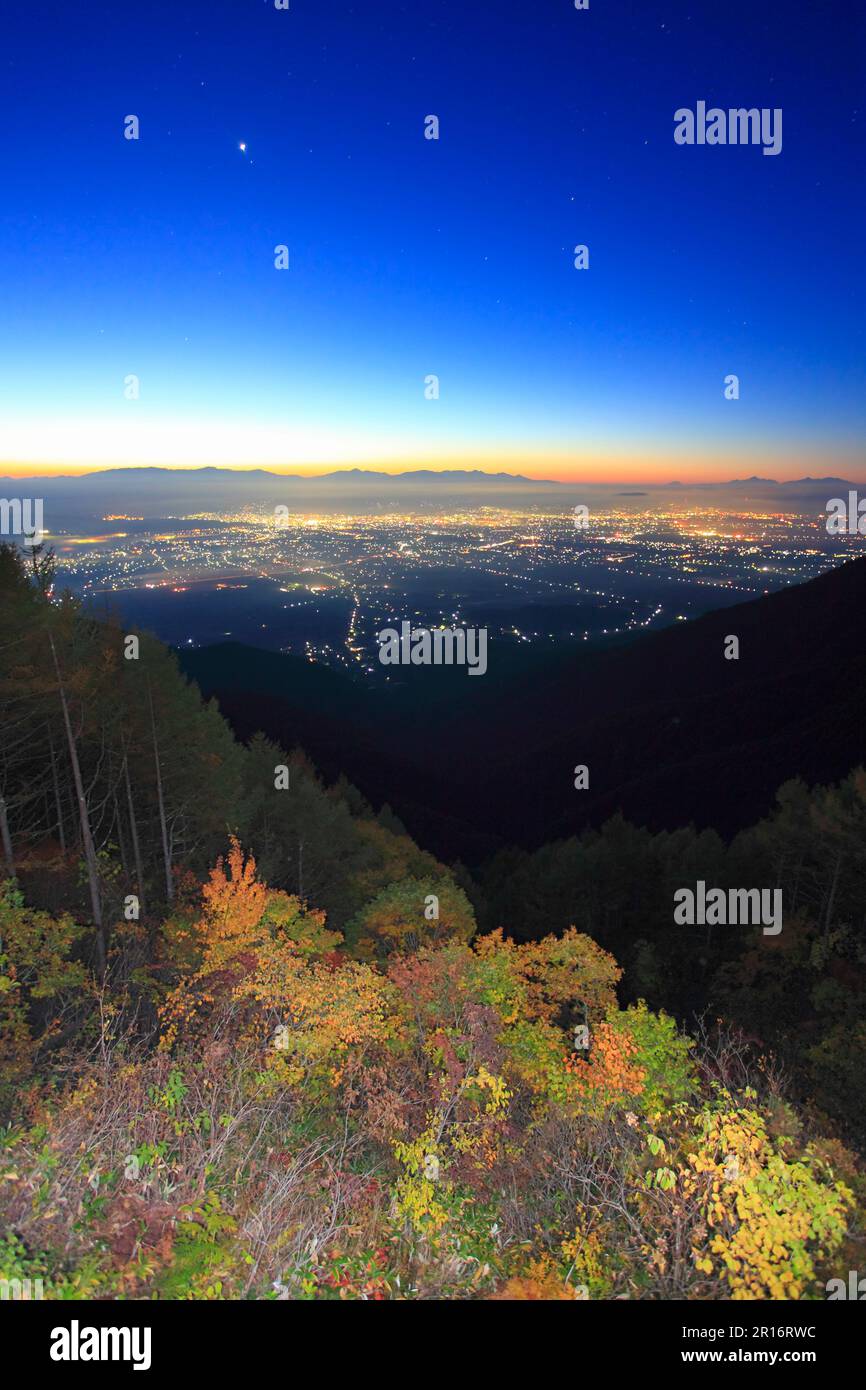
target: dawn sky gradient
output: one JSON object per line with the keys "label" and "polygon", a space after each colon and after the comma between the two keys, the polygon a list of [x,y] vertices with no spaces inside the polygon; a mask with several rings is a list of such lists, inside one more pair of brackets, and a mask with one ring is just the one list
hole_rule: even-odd
{"label": "dawn sky gradient", "polygon": [[[260,465],[285,468],[475,466],[560,478],[649,479],[864,474],[864,107],[866,23],[848,0],[819,5],[591,2],[582,12],[568,0],[294,1],[286,13],[267,0],[67,4],[51,0],[6,14],[0,100],[4,138],[0,249],[0,465],[5,473],[133,463]],[[783,152],[766,158],[759,147],[680,147],[673,142],[674,110],[695,104],[783,109]],[[573,269],[575,244],[589,245],[590,270]],[[274,270],[274,246],[289,246],[291,269]],[[126,115],[139,115],[141,139],[123,139]],[[140,377],[141,400],[123,398],[126,375]],[[724,399],[724,377],[740,376],[740,400]],[[426,115],[440,117],[441,139],[424,140]],[[424,399],[427,375],[440,376],[441,399]]]}

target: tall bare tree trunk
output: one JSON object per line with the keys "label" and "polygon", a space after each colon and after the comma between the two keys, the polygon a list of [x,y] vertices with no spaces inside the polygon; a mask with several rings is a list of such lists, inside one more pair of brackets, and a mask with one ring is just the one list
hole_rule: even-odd
{"label": "tall bare tree trunk", "polygon": [[97,857],[91,831],[89,816],[83,785],[75,740],[72,729],[66,696],[53,637],[49,630],[48,637],[57,679],[80,818],[82,838],[89,883],[94,922],[96,930],[97,956],[100,976],[105,974],[106,950],[103,925],[102,905],[100,896]]}
{"label": "tall bare tree trunk", "polygon": [[171,858],[169,848],[167,827],[163,794],[161,771],[159,754],[151,689],[148,681],[147,690],[151,719],[156,775],[158,803],[165,871],[167,901],[172,902],[174,897],[174,891],[171,873]]}
{"label": "tall bare tree trunk", "polygon": [[835,902],[841,867],[843,860],[843,853],[841,849],[837,852],[834,868],[833,876],[826,908],[826,912],[823,933],[825,937],[829,933]]}
{"label": "tall bare tree trunk", "polygon": [[0,793],[0,834],[2,841],[4,857],[8,871],[9,877],[14,879],[16,875],[13,848],[9,829],[7,809],[5,799]]}
{"label": "tall bare tree trunk", "polygon": [[57,816],[58,837],[61,851],[65,856],[66,849],[65,832],[63,822],[62,805],[53,740],[49,724],[48,729],[52,776]]}
{"label": "tall bare tree trunk", "polygon": [[135,815],[128,764],[128,758],[125,752],[124,757],[124,772],[131,836],[136,873],[139,903],[140,908],[143,912],[143,874],[139,840]]}
{"label": "tall bare tree trunk", "polygon": [[125,840],[122,823],[122,819],[119,802],[116,793],[113,797],[114,814],[113,825],[116,826],[119,852],[120,852],[122,869],[124,876],[128,873],[129,866]]}

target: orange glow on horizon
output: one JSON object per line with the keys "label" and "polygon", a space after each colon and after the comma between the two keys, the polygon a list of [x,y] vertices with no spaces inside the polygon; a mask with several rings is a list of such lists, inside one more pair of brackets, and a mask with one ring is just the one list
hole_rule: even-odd
{"label": "orange glow on horizon", "polygon": [[[313,479],[324,475],[355,470],[393,475],[420,470],[436,472],[459,470],[517,475],[539,481],[606,486],[661,486],[675,481],[688,486],[756,476],[782,482],[806,477],[843,476],[853,481],[866,481],[862,463],[852,450],[851,455],[800,453],[737,455],[701,455],[698,463],[694,453],[678,449],[663,453],[592,455],[535,452],[532,462],[524,461],[526,456],[496,452],[496,456],[472,454],[378,462],[295,464],[217,464],[218,471],[240,473],[260,470],[277,475]],[[157,468],[180,472],[200,470],[208,465],[190,463],[93,465],[10,462],[0,464],[0,476],[11,478],[70,478],[122,468]]]}

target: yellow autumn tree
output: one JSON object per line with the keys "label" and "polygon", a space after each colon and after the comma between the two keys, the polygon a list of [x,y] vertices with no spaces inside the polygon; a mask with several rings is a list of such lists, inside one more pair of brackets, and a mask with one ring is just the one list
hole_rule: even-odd
{"label": "yellow autumn tree", "polygon": [[818,1263],[842,1242],[854,1196],[845,1184],[836,1181],[816,1149],[810,1145],[792,1161],[786,1157],[784,1140],[774,1141],[768,1133],[764,1115],[754,1106],[729,1104],[699,1113],[695,1121],[696,1141],[679,1176],[684,1196],[700,1203],[705,1220],[695,1229],[694,1264],[701,1273],[723,1277],[729,1287],[731,1299],[798,1299],[816,1285]]}
{"label": "yellow autumn tree", "polygon": [[266,1064],[277,1079],[295,1083],[323,1062],[332,1081],[338,1079],[348,1052],[386,1036],[387,982],[369,967],[340,954],[341,934],[326,929],[324,913],[306,909],[297,897],[271,890],[257,880],[254,856],[246,857],[236,838],[232,837],[227,860],[219,859],[202,891],[202,911],[191,932],[199,951],[199,962],[170,995],[163,1011],[163,1047],[172,1047],[180,1036],[188,1037],[197,1023],[219,1017],[230,1031],[267,1047]]}

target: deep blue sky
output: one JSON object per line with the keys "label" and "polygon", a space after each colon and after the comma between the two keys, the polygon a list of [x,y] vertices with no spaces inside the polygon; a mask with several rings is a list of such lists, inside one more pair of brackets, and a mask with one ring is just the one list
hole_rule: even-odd
{"label": "deep blue sky", "polygon": [[[578,13],[570,0],[293,1],[287,14],[267,0],[16,4],[4,17],[2,55],[3,196],[0,205],[0,463],[119,462],[476,463],[560,476],[694,476],[851,471],[864,435],[864,109],[866,30],[852,3],[622,3],[600,0]],[[721,106],[782,107],[784,148],[774,159],[755,147],[683,148],[673,142],[673,111],[701,100]],[[575,243],[590,245],[590,271],[573,269]],[[441,140],[423,140],[424,116],[440,116]],[[291,270],[273,269],[275,244],[290,246]],[[724,400],[723,378],[740,375],[741,400]],[[424,400],[426,374],[440,375],[441,400]],[[123,139],[123,118],[140,116],[141,140]],[[123,399],[126,374],[140,376],[141,400]]]}

